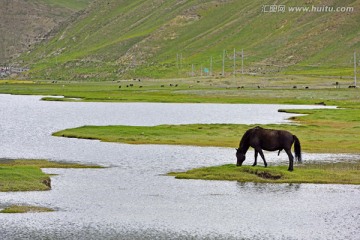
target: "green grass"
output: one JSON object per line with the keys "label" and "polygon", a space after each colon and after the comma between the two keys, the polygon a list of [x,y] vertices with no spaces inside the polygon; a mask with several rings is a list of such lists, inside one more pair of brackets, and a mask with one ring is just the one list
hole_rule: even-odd
{"label": "green grass", "polygon": [[17,191],[42,191],[51,189],[51,180],[49,175],[42,172],[41,168],[99,168],[99,166],[85,165],[73,163],[69,163],[53,162],[45,160],[12,160],[0,159],[0,192]]}
{"label": "green grass", "polygon": [[36,206],[22,205],[13,205],[6,207],[0,211],[0,213],[10,213],[12,214],[17,213],[32,213],[49,212],[53,212],[54,210],[49,208]]}
{"label": "green grass", "polygon": [[40,168],[32,166],[14,166],[16,167],[0,166],[0,191],[4,192],[11,191],[42,191],[51,189],[50,182],[50,177],[46,174],[42,172]]}
{"label": "green grass", "polygon": [[5,167],[18,167],[16,166],[24,167],[28,167],[47,168],[101,168],[100,166],[96,165],[86,165],[77,163],[61,162],[57,162],[39,159],[0,159],[0,167],[4,166]]}
{"label": "green grass", "polygon": [[[53,83],[44,81],[34,82],[30,81],[26,83],[8,80],[0,81],[0,93],[41,95],[58,96],[65,96],[65,99],[46,97],[45,100],[63,101],[72,100],[72,98],[79,98],[83,101],[102,101],[125,102],[179,102],[196,103],[200,102],[205,103],[268,103],[291,104],[312,104],[320,102],[324,102],[329,105],[335,105],[343,107],[360,108],[360,95],[358,89],[348,89],[349,79],[316,78],[292,76],[257,77],[245,76],[247,77],[234,79],[230,78],[224,79],[209,78],[175,79],[154,80],[144,79],[140,81],[126,80],[101,83],[87,83],[60,81]],[[341,89],[335,89],[335,83],[337,81],[340,83]],[[297,90],[292,87],[297,85]],[[131,83],[134,87],[129,87]],[[304,88],[309,86],[309,90]],[[174,87],[177,83],[178,87]],[[257,86],[261,87],[259,90]]]}
{"label": "green grass", "polygon": [[232,164],[194,169],[184,172],[172,172],[167,175],[174,176],[179,179],[192,179],[215,180],[220,180],[246,182],[275,183],[303,183],[326,184],[360,184],[360,161],[355,162],[327,163],[308,163],[299,165],[295,165],[294,171],[292,172],[287,171],[287,166],[271,166],[266,168],[259,166],[255,167],[249,166],[245,166],[237,167],[236,165]]}

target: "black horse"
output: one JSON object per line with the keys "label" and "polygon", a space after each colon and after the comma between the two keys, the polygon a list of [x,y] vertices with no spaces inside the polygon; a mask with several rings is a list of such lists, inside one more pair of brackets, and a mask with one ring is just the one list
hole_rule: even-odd
{"label": "black horse", "polygon": [[285,150],[289,158],[289,166],[288,170],[293,172],[293,160],[294,158],[291,152],[291,148],[294,142],[295,157],[299,163],[301,160],[301,147],[299,139],[294,135],[287,131],[281,130],[277,130],[265,129],[257,126],[253,128],[246,131],[241,140],[238,148],[236,153],[237,161],[237,166],[241,166],[245,159],[245,155],[249,148],[249,147],[253,147],[255,151],[255,160],[252,166],[256,166],[258,153],[259,153],[262,158],[264,162],[265,167],[267,167],[267,163],[262,150],[273,151],[278,151]]}

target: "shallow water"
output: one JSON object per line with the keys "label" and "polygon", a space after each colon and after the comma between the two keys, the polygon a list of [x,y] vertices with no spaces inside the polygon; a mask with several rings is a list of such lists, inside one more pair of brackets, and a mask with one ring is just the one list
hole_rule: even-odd
{"label": "shallow water", "polygon": [[[51,137],[51,133],[61,129],[89,124],[100,125],[116,124],[143,125],[194,123],[283,123],[288,115],[277,111],[282,105],[266,105],[270,118],[265,121],[257,109],[265,107],[257,105],[203,104],[115,103],[64,103],[39,101],[39,97],[0,95],[0,133],[0,158],[42,158],[99,164],[110,167],[105,169],[44,169],[49,173],[59,174],[52,177],[52,190],[45,192],[0,193],[0,207],[10,204],[33,204],[57,209],[52,213],[36,213],[5,215],[0,214],[0,239],[271,239],[357,239],[360,228],[358,222],[360,215],[360,187],[343,185],[287,184],[259,184],[216,181],[179,180],[163,175],[169,171],[184,170],[200,166],[217,165],[235,162],[235,150],[228,148],[116,144],[97,141]],[[306,160],[337,161],[341,159],[359,158],[359,155],[304,154]],[[270,165],[286,162],[286,154],[266,153]],[[250,152],[246,163],[251,165],[253,152]]]}

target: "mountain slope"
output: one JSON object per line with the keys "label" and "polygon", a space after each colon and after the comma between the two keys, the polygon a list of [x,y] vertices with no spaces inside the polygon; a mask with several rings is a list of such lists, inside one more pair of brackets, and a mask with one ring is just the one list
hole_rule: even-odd
{"label": "mountain slope", "polygon": [[31,1],[15,0],[2,0],[0,10],[0,66],[4,65],[23,52],[33,48],[34,45],[49,37],[48,33],[75,12],[80,10],[87,6],[90,0],[64,0],[60,1],[52,0],[35,0]]}
{"label": "mountain slope", "polygon": [[[273,1],[231,0],[190,0],[186,1],[172,0],[160,0],[152,1],[140,0],[104,1],[96,0],[77,18],[70,22],[50,41],[21,58],[31,67],[29,78],[109,80],[133,77],[181,77],[204,74],[210,71],[215,75],[222,74],[223,65],[223,50],[226,50],[224,61],[224,72],[228,75],[233,73],[234,47],[236,51],[236,71],[240,73],[241,57],[241,49],[244,49],[244,69],[246,73],[259,74],[273,72],[282,72],[308,74],[351,75],[353,51],[360,48],[360,0],[306,0],[298,1],[284,0],[275,6],[286,6],[285,12],[268,12],[263,10],[274,4]],[[353,7],[353,12],[291,12],[289,8],[294,6],[309,7],[324,5],[334,7]],[[206,68],[206,72],[199,70]]]}

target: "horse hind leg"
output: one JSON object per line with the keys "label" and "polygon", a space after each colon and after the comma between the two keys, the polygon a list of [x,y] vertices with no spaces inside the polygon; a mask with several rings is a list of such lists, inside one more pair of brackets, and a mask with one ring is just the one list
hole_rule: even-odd
{"label": "horse hind leg", "polygon": [[254,162],[252,166],[256,166],[257,164],[258,151],[256,149],[255,151],[254,158]]}
{"label": "horse hind leg", "polygon": [[290,149],[285,149],[286,152],[289,158],[289,164],[288,171],[293,171],[293,160],[294,158],[292,154]]}

